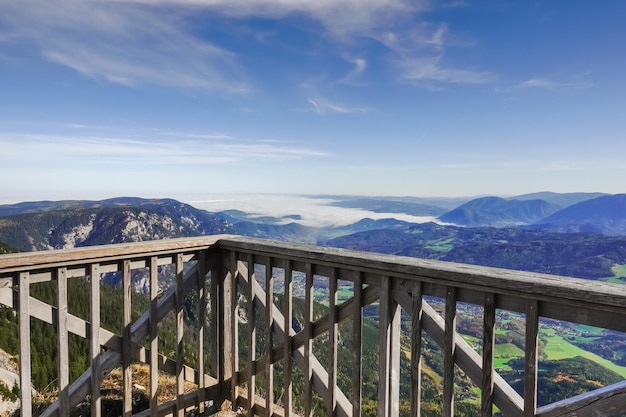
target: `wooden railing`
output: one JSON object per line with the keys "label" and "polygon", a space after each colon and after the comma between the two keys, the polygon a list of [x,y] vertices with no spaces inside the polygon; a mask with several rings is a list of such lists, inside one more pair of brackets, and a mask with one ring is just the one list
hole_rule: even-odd
{"label": "wooden railing", "polygon": [[[454,416],[459,377],[471,379],[480,394],[481,415],[528,416],[609,416],[626,410],[626,381],[550,404],[537,406],[539,331],[544,318],[626,332],[626,291],[616,284],[499,269],[228,236],[205,237],[0,256],[0,303],[15,309],[18,319],[21,416],[32,415],[31,392],[31,317],[56,326],[58,363],[57,400],[42,413],[47,416],[67,416],[74,406],[89,396],[93,416],[100,416],[101,381],[114,367],[123,370],[124,415],[132,415],[133,362],[150,363],[149,409],[135,415],[182,415],[191,407],[203,412],[209,402],[218,406],[227,401],[250,416],[336,415],[345,417],[366,415],[399,416],[401,407],[410,416],[420,416],[425,335],[439,346],[443,356],[441,406],[443,416]],[[526,323],[522,395],[513,389],[494,368],[496,310],[514,313]],[[122,329],[119,335],[101,325],[101,279],[107,274],[119,274],[123,299]],[[89,339],[91,364],[77,379],[70,381],[68,337],[70,333]],[[90,290],[83,301],[91,305],[89,317],[79,317],[68,310],[67,289],[70,278],[87,280]],[[457,318],[471,308],[480,312],[482,340],[472,346],[457,332]],[[148,279],[149,307],[133,320],[132,274]],[[159,324],[173,311],[175,321],[175,351],[159,353]],[[177,396],[170,401],[157,401],[160,372],[175,375]],[[48,281],[56,284],[56,303],[46,303],[30,294],[30,286]],[[370,383],[375,374],[375,394],[364,392],[364,383]],[[193,332],[193,353],[183,339]],[[185,392],[185,380],[194,384],[191,392]],[[168,277],[174,281],[169,289],[162,284]],[[403,380],[411,392],[400,392]]]}

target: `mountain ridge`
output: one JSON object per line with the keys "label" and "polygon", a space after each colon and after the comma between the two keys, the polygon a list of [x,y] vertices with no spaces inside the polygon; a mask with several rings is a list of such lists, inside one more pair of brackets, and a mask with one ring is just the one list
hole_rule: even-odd
{"label": "mountain ridge", "polygon": [[474,199],[442,215],[437,218],[442,222],[471,227],[483,226],[506,227],[517,226],[534,223],[558,211],[559,207],[548,203],[543,200],[516,200],[506,199],[499,197],[491,196]]}

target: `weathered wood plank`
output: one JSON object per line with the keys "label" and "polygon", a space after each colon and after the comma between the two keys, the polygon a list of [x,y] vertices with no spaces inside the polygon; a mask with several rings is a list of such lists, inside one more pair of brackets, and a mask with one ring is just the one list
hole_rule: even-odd
{"label": "weathered wood plank", "polygon": [[273,314],[274,300],[273,258],[268,258],[265,264],[265,286],[266,296],[265,301],[266,305],[271,307],[266,309],[265,319],[266,321],[266,332],[265,336],[267,345],[266,346],[267,363],[265,367],[266,375],[266,383],[265,387],[266,393],[266,398],[265,405],[267,416],[271,417],[274,413],[274,387],[273,383],[274,375],[274,359],[273,355],[274,337],[274,318]]}
{"label": "weathered wood plank", "polygon": [[29,272],[23,272],[19,274],[16,283],[19,291],[17,303],[18,307],[20,358],[20,395],[21,417],[30,417],[32,414],[32,400],[31,393],[32,389],[31,376],[31,358],[30,341],[31,337],[30,328],[30,310],[29,301],[30,297]]}
{"label": "weathered wood plank", "polygon": [[69,415],[69,394],[68,390],[69,384],[69,348],[67,322],[68,311],[67,296],[67,283],[66,270],[64,267],[57,270],[57,319],[57,323],[58,382],[60,409],[60,413],[64,415]]}
{"label": "weathered wood plank", "polygon": [[158,363],[158,324],[157,320],[159,288],[158,279],[158,272],[157,257],[153,256],[150,261],[150,299],[149,322],[150,357],[150,408],[152,417],[156,417],[158,408],[157,392],[158,388],[158,372],[159,368]]}
{"label": "weathered wood plank", "polygon": [[362,320],[363,292],[362,283],[362,277],[360,272],[355,272],[353,296],[355,306],[353,314],[353,364],[352,387],[352,417],[361,417],[362,389],[362,382],[363,378],[361,357],[362,359],[362,333],[363,335]]}
{"label": "weathered wood plank", "polygon": [[306,339],[304,346],[304,355],[305,359],[304,374],[304,417],[312,417],[313,413],[312,400],[313,393],[312,388],[312,368],[313,352],[312,348],[313,336],[312,328],[313,318],[313,274],[311,264],[307,264],[305,268],[305,285],[304,328]]}
{"label": "weathered wood plank", "polygon": [[[69,388],[68,390],[70,405],[73,406],[83,399],[88,394],[90,389],[91,369],[88,369],[85,373],[80,376]],[[110,350],[108,350],[99,357],[99,368],[103,374],[100,375],[105,375],[116,366],[118,366],[121,359],[120,353]],[[57,400],[42,412],[41,417],[50,417],[59,416],[64,417],[69,414],[59,414],[60,403]]]}
{"label": "weathered wood plank", "polygon": [[[515,391],[499,374],[494,373],[494,402],[506,417],[519,417],[523,416],[523,398],[518,395]],[[459,365],[475,384],[480,385],[482,377],[482,359],[462,337],[455,337],[455,350],[456,360]],[[424,299],[422,305],[423,313],[422,320],[423,328],[433,339],[440,346],[444,346],[445,334],[445,321]],[[412,304],[411,296],[405,291],[394,291],[394,298],[402,305],[404,309],[409,309]]]}
{"label": "weathered wood plank", "polygon": [[222,306],[222,298],[220,294],[222,286],[220,281],[222,278],[222,268],[219,264],[209,268],[205,263],[205,267],[210,270],[209,293],[210,308],[209,317],[209,328],[211,332],[209,336],[209,360],[211,365],[212,375],[217,381],[221,380],[221,366],[222,362],[220,354],[222,343],[222,335],[220,329],[222,325],[221,320],[223,320],[224,316],[221,310]]}
{"label": "weathered wood plank", "polygon": [[[289,260],[284,270],[284,319],[283,324],[284,366],[284,394],[285,416],[290,417],[293,405],[293,381],[292,366],[293,344],[292,342],[293,328],[292,324],[293,310],[292,298],[293,294],[293,274],[292,265]],[[273,314],[279,324],[280,317],[274,313]],[[273,304],[265,307],[274,309]]]}
{"label": "weathered wood plank", "polygon": [[421,413],[421,375],[422,353],[422,299],[423,299],[421,283],[415,283],[411,294],[412,300],[412,309],[410,310],[412,314],[411,331],[411,416],[415,417],[419,417]]}
{"label": "weathered wood plank", "polygon": [[545,406],[538,408],[536,415],[538,417],[590,417],[605,416],[607,417],[623,413],[626,408],[626,380],[618,383],[611,385]]}
{"label": "weathered wood plank", "polygon": [[488,292],[485,296],[483,314],[483,330],[482,369],[481,396],[481,413],[482,417],[492,417],[493,413],[494,371],[495,337],[495,323],[496,319],[495,296]]}
{"label": "weathered wood plank", "polygon": [[454,394],[455,384],[456,340],[456,303],[457,303],[455,287],[449,287],[446,294],[445,311],[445,327],[444,344],[442,348],[444,360],[443,383],[443,404],[442,408],[443,416],[450,417],[454,417]]}
{"label": "weathered wood plank", "polygon": [[[350,298],[337,307],[337,312],[338,322],[341,323],[346,320],[351,319],[354,314],[355,303],[354,298]],[[362,305],[368,305],[374,303],[379,297],[380,287],[369,286],[362,290]],[[313,339],[329,331],[328,322],[328,314],[326,314],[313,323]],[[306,340],[306,334],[302,331],[293,336],[293,343],[295,347],[303,346]]]}
{"label": "weathered wood plank", "polygon": [[123,263],[122,292],[123,296],[123,312],[122,335],[122,358],[123,392],[123,417],[129,417],[132,415],[132,362],[131,339],[131,314],[132,310],[131,295],[131,261],[126,259]]}
{"label": "weathered wood plank", "polygon": [[380,293],[379,312],[380,317],[379,324],[380,333],[379,342],[379,370],[378,393],[378,415],[381,417],[389,417],[390,374],[390,347],[391,331],[390,306],[392,294],[391,287],[391,279],[387,276],[382,276],[380,285],[381,289]]}
{"label": "weathered wood plank", "polygon": [[232,302],[233,298],[232,294],[234,282],[233,267],[230,263],[234,260],[229,252],[224,252],[222,256],[222,260],[220,268],[219,299],[219,315],[221,322],[219,328],[220,335],[218,338],[221,343],[219,351],[218,372],[218,378],[222,391],[220,395],[220,402],[230,397],[232,390],[230,386],[227,390],[227,381],[232,379],[233,362],[233,350],[231,332],[233,321],[233,309]]}
{"label": "weathered wood plank", "polygon": [[148,256],[158,256],[170,253],[176,253],[188,251],[205,250],[211,248],[221,239],[230,235],[213,235],[208,236],[177,238],[152,241],[105,245],[67,249],[0,255],[0,272],[10,272],[14,267],[22,270],[33,269],[43,269],[47,267],[51,269],[68,265],[99,263],[129,259],[133,257]]}
{"label": "weathered wood plank", "polygon": [[476,289],[481,291],[552,302],[568,304],[574,306],[581,305],[606,311],[624,312],[623,289],[621,285],[602,282],[597,282],[590,287],[587,280],[573,278],[447,262],[352,251],[344,249],[330,248],[264,240],[246,237],[220,239],[218,245],[225,248],[245,251],[261,255],[270,256],[279,253],[284,258],[339,268],[345,268],[375,274],[388,275],[409,280],[428,282],[460,288]]}
{"label": "weathered wood plank", "polygon": [[206,278],[208,272],[206,268],[206,253],[202,252],[197,254],[198,266],[197,281],[198,291],[198,308],[197,312],[198,318],[197,328],[198,344],[197,348],[198,372],[198,378],[196,381],[198,388],[198,400],[197,405],[199,413],[205,413],[205,380],[204,375],[206,374],[205,367],[205,348],[204,344],[205,336],[205,329],[207,322],[206,311],[207,313],[207,297]]}
{"label": "weathered wood plank", "polygon": [[536,412],[537,402],[538,349],[539,343],[538,335],[539,327],[539,306],[537,300],[532,300],[527,303],[526,320],[525,347],[524,391],[524,413],[525,417],[534,417]]}
{"label": "weathered wood plank", "polygon": [[[287,344],[291,345],[291,356],[296,364],[303,370],[306,365],[306,361],[304,353],[304,346],[295,348],[292,343],[288,342],[289,339],[283,339],[286,333],[284,323],[292,324],[291,319],[287,322],[286,315],[284,316],[277,307],[273,304],[273,314],[275,318],[275,338],[281,340],[287,340]],[[311,360],[312,364],[312,387],[323,397],[327,395],[328,385],[328,373],[320,363],[314,355]],[[337,413],[338,417],[349,417],[352,415],[350,402],[340,390],[337,390]],[[254,283],[253,288],[257,295],[257,308],[263,315],[266,308],[264,291],[258,283]],[[282,359],[276,354],[283,354],[286,346],[279,346],[274,352],[276,361]],[[241,377],[240,382],[245,382],[246,369],[240,371]],[[260,360],[257,366],[262,367],[265,362]],[[246,273],[239,276],[245,280]],[[288,410],[285,402],[285,412],[293,412]],[[289,331],[293,334],[293,328]],[[305,331],[304,328],[301,333]]]}
{"label": "weathered wood plank", "polygon": [[[98,358],[101,352],[100,335],[100,273],[98,264],[92,264],[90,267],[90,298],[91,302],[90,311],[90,318],[91,324],[89,334],[90,338],[91,372],[95,377],[100,375],[99,362]],[[101,417],[101,412],[100,379],[97,377],[91,378],[91,416],[96,417]]]}
{"label": "weathered wood plank", "polygon": [[[136,343],[148,335],[150,318],[149,311],[147,311],[130,326],[131,340],[130,347],[131,359],[146,360],[146,350],[139,349]],[[69,397],[70,407],[74,406],[84,399],[90,390],[91,369],[90,368],[69,386]],[[108,350],[99,356],[100,379],[123,361],[121,352],[125,345],[120,339],[115,350]],[[157,314],[157,321],[162,320],[168,312],[175,308],[175,302],[176,290],[172,288],[158,299]],[[53,308],[30,296],[29,301],[32,316],[51,322]],[[191,279],[196,272],[196,267],[190,269],[185,273],[184,284],[185,294],[195,287],[196,281]],[[174,373],[176,366],[172,361],[159,355],[160,368],[169,373]],[[59,416],[59,401],[51,405],[42,413],[42,417]],[[185,379],[193,383],[195,378],[194,373],[185,367]],[[100,328],[100,339],[104,340],[112,333]],[[38,306],[37,310],[50,312],[36,316],[34,306]],[[76,322],[85,322],[75,317]],[[68,314],[68,320],[74,316]],[[88,332],[83,330],[83,337]]]}
{"label": "weathered wood plank", "polygon": [[328,277],[329,281],[329,301],[328,324],[329,329],[328,336],[328,353],[329,357],[328,366],[328,394],[325,399],[327,408],[327,415],[332,417],[336,415],[336,396],[337,374],[338,325],[337,314],[337,292],[338,280],[337,271],[333,269]]}
{"label": "weathered wood plank", "polygon": [[232,251],[230,258],[231,263],[230,267],[231,269],[232,285],[230,307],[230,313],[229,318],[231,322],[230,327],[230,336],[231,340],[230,347],[231,351],[225,351],[224,355],[228,355],[232,356],[231,363],[232,367],[231,372],[231,400],[233,409],[238,410],[239,406],[238,399],[239,391],[238,387],[239,383],[238,379],[239,363],[239,336],[238,289],[239,264],[237,252]]}
{"label": "weathered wood plank", "polygon": [[176,338],[177,342],[175,358],[177,367],[176,372],[176,382],[177,402],[176,413],[178,417],[184,417],[184,407],[182,401],[182,396],[184,392],[184,345],[183,341],[184,335],[184,291],[183,287],[184,275],[184,262],[182,254],[178,253],[176,260],[176,305],[175,309],[176,323]]}
{"label": "weathered wood plank", "polygon": [[[249,254],[247,258],[247,279],[249,287],[248,296],[247,314],[248,322],[248,372],[248,398],[254,398],[256,394],[256,368],[255,364],[256,356],[256,330],[255,303],[256,295],[252,288],[253,284],[256,283],[255,270],[255,262],[254,255]],[[248,401],[248,416],[254,416],[255,409],[254,411],[255,401]]]}

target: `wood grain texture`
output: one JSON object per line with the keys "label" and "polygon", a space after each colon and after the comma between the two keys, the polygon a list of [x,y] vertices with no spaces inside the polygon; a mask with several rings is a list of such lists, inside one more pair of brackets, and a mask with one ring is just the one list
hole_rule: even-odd
{"label": "wood grain texture", "polygon": [[495,338],[495,323],[496,319],[495,298],[493,294],[486,293],[483,310],[483,334],[482,365],[481,394],[481,417],[492,417],[493,413],[494,370]]}
{"label": "wood grain texture", "polygon": [[[457,365],[482,389],[482,416],[491,416],[493,403],[508,417],[573,415],[590,416],[597,411],[607,415],[626,408],[626,385],[619,384],[538,408],[536,402],[536,369],[538,322],[540,316],[621,331],[626,330],[626,300],[622,286],[563,277],[359,252],[237,237],[209,237],[17,255],[0,256],[0,303],[19,310],[20,334],[28,334],[27,324],[32,316],[59,326],[59,344],[71,333],[84,337],[96,336],[92,342],[93,366],[73,384],[66,383],[61,369],[61,400],[46,411],[43,415],[62,415],[70,406],[97,387],[90,375],[106,373],[121,359],[124,373],[128,372],[131,358],[153,362],[177,375],[179,386],[184,380],[206,381],[204,372],[187,368],[180,350],[175,361],[165,359],[154,349],[141,348],[137,344],[145,337],[154,335],[153,327],[171,310],[180,313],[181,297],[194,287],[204,297],[203,280],[207,270],[215,271],[215,284],[211,284],[211,295],[215,294],[215,325],[219,330],[214,341],[218,367],[214,393],[225,383],[230,389],[218,394],[218,398],[231,397],[235,406],[249,407],[249,415],[293,415],[291,394],[292,362],[303,370],[310,386],[325,400],[329,415],[358,417],[361,413],[362,347],[363,307],[381,298],[381,316],[385,331],[379,346],[381,361],[381,415],[395,415],[397,351],[398,328],[394,318],[399,315],[399,305],[412,316],[412,349],[411,378],[417,382],[420,377],[421,332],[427,333],[444,349],[444,415],[454,415],[454,370]],[[61,286],[69,278],[123,270],[123,292],[130,303],[129,269],[177,263],[177,291],[157,298],[153,306],[132,324],[125,316],[123,335],[115,335],[99,326],[94,318],[90,322],[68,314],[66,300],[59,299],[60,310],[29,296],[28,283],[63,279],[56,283]],[[520,397],[493,369],[495,308],[525,313],[527,318],[525,369],[525,398]],[[333,295],[330,312],[314,321],[311,307],[305,318],[304,329],[296,334],[292,327],[292,273],[294,269],[307,272],[306,306],[312,305],[312,273],[330,278],[330,294],[336,294],[338,277],[354,282],[354,297],[338,306]],[[264,354],[258,358],[250,348],[246,369],[239,368],[238,324],[237,303],[239,295],[248,295],[248,317],[261,317],[269,324]],[[337,323],[353,319],[353,397],[349,399],[336,387]],[[479,355],[455,332],[456,302],[467,302],[484,307],[483,356]],[[259,399],[253,382],[259,371],[271,376],[274,363],[282,360],[284,364],[286,392],[281,396],[286,409],[279,408],[271,398]],[[285,315],[274,305],[271,277],[274,264],[285,269]],[[327,372],[312,353],[311,340],[327,332],[331,343],[327,352],[331,365]],[[197,405],[210,390],[201,386],[193,395],[182,395],[167,409],[179,413],[191,400]],[[446,313],[442,319],[423,299],[424,294],[447,298]],[[252,275],[254,262],[266,265],[266,288],[260,287]],[[412,387],[412,414],[419,415],[419,382]],[[253,319],[247,335],[249,347],[256,343],[256,324]],[[305,414],[310,415],[312,408],[312,392],[305,392]],[[186,272],[180,265],[196,259],[198,264]],[[21,353],[27,356],[29,349],[24,342]],[[265,390],[272,391],[271,377]],[[200,305],[199,318],[206,308]],[[96,358],[94,351],[104,349]],[[98,304],[92,295],[91,305]],[[166,409],[161,405],[157,414]]]}
{"label": "wood grain texture", "polygon": [[17,285],[19,298],[17,302],[19,310],[18,317],[19,324],[18,334],[20,338],[19,346],[20,356],[20,400],[22,417],[32,416],[32,401],[31,392],[32,388],[31,379],[31,355],[30,342],[31,338],[30,327],[30,295],[29,272],[23,272],[18,275]]}

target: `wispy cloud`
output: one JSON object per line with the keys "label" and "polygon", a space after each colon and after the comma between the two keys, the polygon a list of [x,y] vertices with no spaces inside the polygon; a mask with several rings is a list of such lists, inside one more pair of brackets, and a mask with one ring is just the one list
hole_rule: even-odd
{"label": "wispy cloud", "polygon": [[[375,39],[391,50],[404,79],[415,82],[476,84],[486,82],[489,77],[487,72],[445,64],[443,58],[451,40],[447,24],[415,24],[415,14],[431,6],[427,0],[179,0],[117,0],[106,2],[88,2],[76,0],[58,0],[51,2],[40,0],[23,0],[19,2],[0,2],[0,25],[4,32],[0,42],[20,42],[29,47],[34,46],[43,58],[72,69],[86,76],[130,87],[153,85],[236,94],[245,94],[251,90],[253,70],[243,68],[236,54],[194,33],[193,24],[204,13],[234,19],[255,17],[277,19],[293,16],[304,16],[321,25],[323,31],[350,49],[356,39]],[[352,82],[367,69],[367,57],[352,54],[346,59],[355,66],[340,82]]]}
{"label": "wispy cloud", "polygon": [[468,7],[469,3],[465,1],[459,0],[455,0],[445,3],[444,3],[440,6],[443,8],[453,8]]}
{"label": "wispy cloud", "polygon": [[242,93],[248,89],[235,55],[224,49],[189,34],[184,13],[174,9],[167,13],[158,8],[124,2],[87,2],[72,0],[62,0],[51,2],[32,0],[17,2],[3,2],[0,6],[0,26],[11,35],[4,38],[4,42],[12,42],[35,47],[43,58],[72,69],[86,76],[128,86],[135,86],[151,84],[196,90],[214,90],[233,93]]}
{"label": "wispy cloud", "polygon": [[275,18],[281,18],[294,14],[305,15],[319,22],[331,33],[337,36],[349,35],[358,32],[365,32],[389,23],[393,19],[400,15],[423,10],[427,7],[429,2],[425,0],[303,0],[296,1],[290,0],[143,0],[117,0],[121,3],[133,3],[137,4],[186,6],[218,12],[227,16],[241,18],[252,17]]}
{"label": "wispy cloud", "polygon": [[447,24],[441,24],[435,25],[427,23],[423,23],[409,31],[388,31],[377,35],[376,39],[382,43],[394,53],[394,59],[403,79],[413,83],[431,88],[447,84],[483,84],[492,80],[494,76],[491,72],[459,67],[446,63],[447,50],[452,46],[459,47],[468,47],[472,42],[453,40]]}
{"label": "wispy cloud", "polygon": [[353,65],[353,67],[351,71],[337,81],[337,83],[341,84],[356,85],[360,84],[359,80],[360,76],[364,73],[367,67],[367,60],[363,58],[359,58],[343,57],[347,62]]}
{"label": "wispy cloud", "polygon": [[543,78],[531,78],[520,83],[513,87],[516,89],[539,89],[555,91],[572,90],[584,89],[588,88],[593,87],[592,83],[578,81],[576,82],[559,82]]}
{"label": "wispy cloud", "polygon": [[406,59],[402,64],[404,71],[404,78],[411,81],[456,84],[484,84],[491,80],[494,76],[489,72],[473,71],[468,69],[450,68],[441,65],[441,61],[442,55],[422,58],[414,58]]}
{"label": "wispy cloud", "polygon": [[331,103],[325,100],[317,98],[316,99],[308,98],[307,100],[313,107],[314,111],[321,115],[327,113],[351,114],[358,113],[366,113],[370,111],[368,108],[358,107],[350,107],[334,103]]}
{"label": "wispy cloud", "polygon": [[[46,134],[0,133],[0,146],[3,150],[0,160],[5,163],[22,159],[24,155],[29,155],[29,161],[36,163],[48,163],[53,160],[60,164],[67,163],[73,165],[85,163],[94,164],[133,164],[139,166],[162,164],[169,165],[189,165],[238,163],[261,159],[273,160],[298,159],[313,157],[328,157],[330,153],[315,148],[278,141],[254,140],[230,137],[224,138],[208,137],[201,135],[176,134],[173,132],[166,132],[167,140],[159,139],[147,134],[145,138],[114,136]],[[178,140],[171,140],[174,135]]]}

